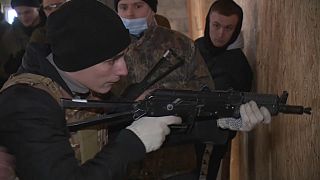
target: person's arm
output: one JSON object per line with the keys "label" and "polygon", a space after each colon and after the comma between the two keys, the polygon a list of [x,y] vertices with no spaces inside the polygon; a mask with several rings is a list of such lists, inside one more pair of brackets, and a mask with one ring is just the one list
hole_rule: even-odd
{"label": "person's arm", "polygon": [[64,112],[58,104],[47,92],[22,85],[16,85],[9,88],[2,93],[0,97],[0,104],[6,104],[0,114],[1,123],[0,132],[0,140],[17,159],[16,168],[17,175],[21,180],[25,179],[54,180],[58,179],[65,180],[71,180],[96,179],[94,180],[121,179],[126,175],[126,169],[129,162],[137,161],[142,159],[146,153],[153,151],[159,148],[164,141],[166,136],[170,133],[169,124],[181,123],[181,118],[173,116],[155,117],[143,117],[135,121],[129,126],[121,131],[116,139],[103,147],[101,151],[96,154],[94,158],[89,160],[82,165],[78,165],[78,161],[75,159],[73,150],[70,145],[69,140],[70,135],[66,125]]}
{"label": "person's arm", "polygon": [[196,47],[191,54],[190,52],[191,57],[186,58],[184,64],[180,67],[179,67],[177,72],[173,71],[175,72],[171,73],[176,75],[168,75],[171,77],[165,80],[160,87],[170,89],[182,89],[195,90],[199,91],[200,90],[204,87],[208,87],[210,90],[214,89],[214,83],[212,79],[209,71],[207,67],[205,62],[202,57],[199,50]]}
{"label": "person's arm", "polygon": [[[192,87],[192,85],[192,83],[199,81],[202,83],[200,84],[198,84],[202,86],[205,85],[212,90],[215,88],[214,82],[211,76],[208,68],[198,48],[195,48],[195,51],[194,56],[192,60],[194,63],[194,65],[190,67],[192,67],[192,73],[189,73],[193,76],[190,76],[190,80],[187,85]],[[193,85],[194,86],[198,86],[195,85]],[[195,87],[198,88],[200,88],[199,87]],[[196,89],[199,90],[201,89]]]}
{"label": "person's arm", "polygon": [[70,180],[75,179],[79,180],[86,179],[104,180],[109,179],[121,179],[126,172],[127,163],[133,161],[142,159],[146,152],[143,142],[131,131],[126,129],[121,132],[114,142],[106,146],[91,160],[80,166],[78,165],[71,147],[69,143],[69,133],[66,124],[63,111],[59,106],[56,101],[45,92],[37,89],[23,87],[19,85],[10,88],[2,93],[0,101],[1,104],[6,104],[0,116],[2,126],[0,130],[1,141],[16,158],[16,170],[17,174],[20,179],[37,179],[42,180],[51,179]]}

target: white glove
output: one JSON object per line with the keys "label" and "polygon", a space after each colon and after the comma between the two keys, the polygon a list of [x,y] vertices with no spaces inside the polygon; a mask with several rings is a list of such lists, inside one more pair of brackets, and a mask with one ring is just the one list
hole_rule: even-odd
{"label": "white glove", "polygon": [[228,129],[238,131],[249,131],[253,129],[256,125],[261,123],[268,124],[271,122],[271,115],[267,108],[263,107],[258,108],[257,104],[253,101],[241,105],[240,108],[240,112],[241,118],[237,119],[233,118],[222,118],[217,120],[217,125],[222,128],[224,129]]}
{"label": "white glove", "polygon": [[161,146],[165,139],[165,136],[169,134],[170,133],[170,129],[167,125],[176,124],[180,124],[182,121],[180,117],[174,116],[165,116],[161,117],[143,117],[134,122],[129,126],[125,129],[128,129],[134,132],[140,139],[143,143],[146,149],[146,153],[156,150]]}

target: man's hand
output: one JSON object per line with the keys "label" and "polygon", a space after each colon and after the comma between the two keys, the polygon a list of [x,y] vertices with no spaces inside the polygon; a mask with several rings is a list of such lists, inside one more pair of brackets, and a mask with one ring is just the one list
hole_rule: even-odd
{"label": "man's hand", "polygon": [[14,180],[16,176],[15,177],[15,173],[14,169],[15,167],[14,164],[14,157],[6,152],[6,149],[2,147],[0,147],[0,180]]}
{"label": "man's hand", "polygon": [[263,123],[267,124],[271,122],[271,115],[267,108],[263,107],[259,109],[257,105],[254,101],[250,101],[250,102],[241,105],[240,108],[240,112],[241,118],[237,119],[233,118],[222,118],[217,120],[217,122],[218,126],[224,129],[228,129],[238,131],[248,131],[252,130],[255,126],[261,123]]}
{"label": "man's hand", "polygon": [[167,125],[176,124],[180,124],[182,121],[180,117],[172,116],[164,116],[162,117],[143,117],[134,122],[129,126],[125,129],[128,129],[134,132],[140,139],[143,143],[146,149],[146,153],[156,150],[161,146],[164,141],[166,136],[170,133],[170,129]]}

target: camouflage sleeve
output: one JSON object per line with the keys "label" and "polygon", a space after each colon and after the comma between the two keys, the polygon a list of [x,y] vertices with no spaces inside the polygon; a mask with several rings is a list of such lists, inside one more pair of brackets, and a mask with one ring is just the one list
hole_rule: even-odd
{"label": "camouflage sleeve", "polygon": [[214,88],[214,82],[211,76],[207,66],[198,49],[199,48],[196,48],[194,57],[194,61],[196,62],[194,73],[194,77],[190,79],[190,83],[189,81],[190,86],[197,86],[195,85],[191,85],[197,83],[199,84],[198,87],[202,87],[205,85],[211,89],[213,90]]}
{"label": "camouflage sleeve", "polygon": [[119,84],[115,85],[113,91],[117,94],[127,87],[131,84],[141,82],[159,61],[167,50],[171,50],[178,56],[169,56],[161,67],[152,73],[151,78],[154,79],[161,76],[162,73],[166,71],[166,69],[175,65],[181,59],[183,59],[183,64],[168,74],[167,74],[151,87],[152,89],[157,88],[180,89],[199,90],[204,86],[208,86],[209,88],[213,88],[213,83],[206,65],[199,52],[196,48],[192,40],[186,36],[178,32],[157,26],[156,28],[149,28],[142,38],[130,45],[125,57],[128,69],[128,76],[123,79]]}
{"label": "camouflage sleeve", "polygon": [[208,69],[198,49],[196,48],[195,48],[190,59],[186,59],[185,64],[181,67],[182,69],[181,70],[176,72],[176,73],[181,72],[181,74],[180,75],[176,75],[176,78],[169,80],[171,78],[168,78],[162,81],[162,86],[159,87],[161,87],[171,89],[177,89],[196,90],[200,90],[204,87],[207,87],[211,89],[214,89],[214,84]]}

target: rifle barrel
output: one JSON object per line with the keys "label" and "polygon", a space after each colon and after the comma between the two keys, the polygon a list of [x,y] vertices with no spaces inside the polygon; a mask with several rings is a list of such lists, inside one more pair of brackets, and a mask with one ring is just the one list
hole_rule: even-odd
{"label": "rifle barrel", "polygon": [[311,112],[311,108],[310,107],[306,107],[306,108],[302,106],[286,105],[282,105],[280,106],[279,107],[279,112],[287,114],[309,114],[310,116]]}

